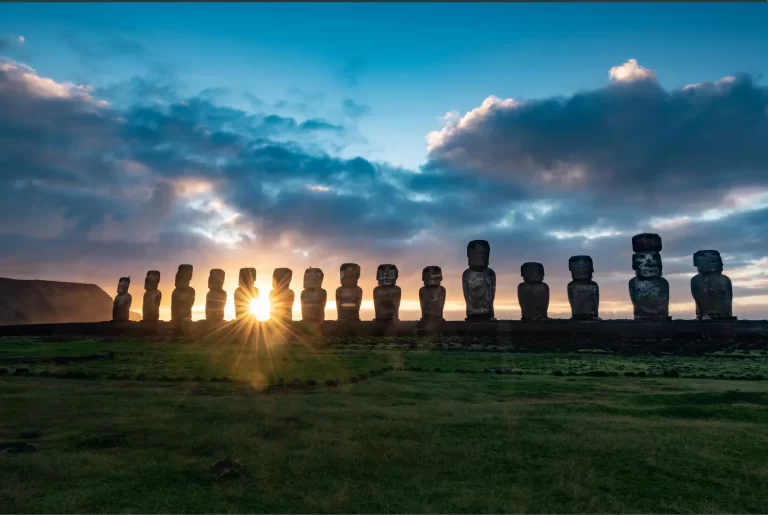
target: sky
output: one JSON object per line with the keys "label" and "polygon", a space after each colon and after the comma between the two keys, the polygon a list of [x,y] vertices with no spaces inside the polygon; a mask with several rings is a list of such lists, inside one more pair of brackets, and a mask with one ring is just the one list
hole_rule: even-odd
{"label": "sky", "polygon": [[140,312],[146,270],[161,270],[162,314],[167,319],[177,264],[192,263],[197,296],[193,317],[202,319],[209,269],[225,268],[230,317],[239,267],[257,267],[257,285],[266,299],[274,267],[292,268],[297,319],[303,272],[308,266],[323,268],[329,299],[326,318],[335,319],[334,294],[341,262],[358,262],[362,267],[363,319],[371,318],[376,267],[383,262],[398,265],[402,290],[401,319],[418,319],[422,268],[441,265],[447,290],[446,319],[464,319],[461,283],[468,240],[489,239],[497,284],[496,313],[499,318],[518,318],[517,288],[522,262],[542,262],[551,292],[550,317],[568,317],[568,257],[587,253],[594,258],[602,318],[631,318],[627,283],[631,278],[631,235],[651,231],[662,235],[664,275],[670,283],[672,316],[694,318],[689,279],[696,273],[691,256],[699,249],[719,249],[734,286],[734,315],[750,319],[768,319],[768,86],[768,5],[764,3],[548,3],[354,4],[0,3],[0,276],[95,283],[114,296],[119,276],[132,277],[133,311]]}

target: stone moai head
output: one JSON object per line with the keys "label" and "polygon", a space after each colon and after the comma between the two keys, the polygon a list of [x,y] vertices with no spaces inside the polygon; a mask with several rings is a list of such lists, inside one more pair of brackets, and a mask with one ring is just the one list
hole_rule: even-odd
{"label": "stone moai head", "polygon": [[272,283],[273,285],[273,289],[278,290],[288,289],[292,278],[292,273],[291,269],[287,268],[276,268],[273,273]]}
{"label": "stone moai head", "polygon": [[467,249],[468,266],[473,269],[480,270],[487,268],[489,266],[490,248],[489,242],[485,240],[474,240],[469,242]]}
{"label": "stone moai head", "polygon": [[543,281],[544,275],[544,268],[541,263],[531,262],[526,262],[521,267],[521,275],[525,282],[535,283],[539,283]]}
{"label": "stone moai head", "polygon": [[648,233],[642,233],[632,237],[633,252],[637,253],[640,252],[661,252],[662,248],[662,242],[661,238],[658,234]]}
{"label": "stone moai head", "polygon": [[128,291],[130,283],[130,277],[121,277],[119,280],[117,288],[117,293],[119,294],[123,294],[128,293]]}
{"label": "stone moai head", "polygon": [[718,273],[723,271],[723,262],[719,252],[715,250],[698,250],[693,257],[694,266],[696,266],[698,272],[703,273],[713,272],[714,273]]}
{"label": "stone moai head", "polygon": [[340,277],[341,285],[346,287],[357,286],[361,273],[361,269],[359,265],[354,263],[343,263],[340,268]]}
{"label": "stone moai head", "polygon": [[221,290],[223,287],[225,279],[225,271],[221,269],[211,269],[210,272],[208,282],[208,288],[211,290]]}
{"label": "stone moai head", "polygon": [[425,286],[440,286],[443,279],[441,267],[437,266],[428,266],[423,269],[422,276],[423,281]]}
{"label": "stone moai head", "polygon": [[569,270],[574,280],[592,280],[594,270],[592,257],[581,254],[580,256],[572,256],[569,260]]}
{"label": "stone moai head", "polygon": [[193,266],[188,264],[179,265],[177,273],[175,279],[175,287],[188,287],[192,278],[193,272]]}
{"label": "stone moai head", "polygon": [[305,270],[303,280],[303,285],[304,289],[308,289],[321,288],[324,277],[324,274],[322,270],[318,268],[313,268],[311,267]]}
{"label": "stone moai head", "polygon": [[633,254],[632,267],[635,271],[637,277],[649,278],[650,277],[660,277],[662,274],[662,263],[660,254],[657,252],[637,252]]}
{"label": "stone moai head", "polygon": [[245,288],[253,288],[256,278],[256,268],[241,268],[239,272],[239,286]]}
{"label": "stone moai head", "polygon": [[377,273],[377,281],[380,286],[390,286],[395,285],[398,277],[398,270],[396,266],[392,264],[383,264],[378,266]]}
{"label": "stone moai head", "polygon": [[145,287],[144,285],[145,290],[154,290],[158,289],[160,278],[160,272],[155,270],[150,270],[152,271],[148,271],[145,280]]}

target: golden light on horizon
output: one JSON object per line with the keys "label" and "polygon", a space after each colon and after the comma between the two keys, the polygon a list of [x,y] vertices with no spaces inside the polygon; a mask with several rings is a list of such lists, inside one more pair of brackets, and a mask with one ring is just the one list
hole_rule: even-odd
{"label": "golden light on horizon", "polygon": [[259,296],[259,298],[252,300],[250,304],[250,312],[255,316],[257,320],[261,321],[265,321],[270,319],[270,308],[269,299],[265,296]]}

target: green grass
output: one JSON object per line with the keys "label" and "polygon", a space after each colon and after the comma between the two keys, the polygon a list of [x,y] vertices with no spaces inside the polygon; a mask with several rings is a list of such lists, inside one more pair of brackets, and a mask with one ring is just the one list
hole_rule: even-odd
{"label": "green grass", "polygon": [[[733,375],[767,374],[767,357],[622,357],[600,354],[528,354],[407,349],[390,342],[374,347],[354,343],[346,348],[272,345],[231,342],[64,341],[0,340],[0,367],[38,372],[83,370],[105,378],[113,374],[146,375],[147,381],[74,380],[43,377],[0,376],[0,446],[25,442],[37,451],[29,453],[0,452],[0,511],[4,513],[177,512],[350,512],[477,513],[502,512],[602,512],[726,513],[764,512],[768,502],[768,382],[688,379],[684,374]],[[372,377],[358,384],[263,393],[245,384],[158,381],[162,377],[232,377],[250,381],[342,378],[386,367],[441,369],[444,373],[397,370]],[[551,376],[556,369],[565,373],[647,371],[680,370],[681,378]],[[110,350],[115,358],[59,364],[41,359],[95,355]],[[506,368],[541,375],[502,375],[482,373],[485,368]],[[229,475],[210,468],[226,459],[240,467]]]}

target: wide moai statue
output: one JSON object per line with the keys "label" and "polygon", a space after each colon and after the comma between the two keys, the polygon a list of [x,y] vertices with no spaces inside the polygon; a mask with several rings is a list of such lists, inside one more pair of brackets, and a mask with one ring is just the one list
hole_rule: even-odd
{"label": "wide moai statue", "polygon": [[209,274],[208,285],[209,291],[206,297],[205,314],[206,312],[206,320],[212,322],[222,322],[224,319],[224,313],[227,297],[227,293],[223,289],[225,278],[225,271],[221,269],[211,269]]}
{"label": "wide moai statue", "polygon": [[114,300],[113,305],[113,321],[130,321],[130,309],[132,301],[132,298],[128,291],[130,283],[130,277],[120,277],[117,288],[117,295]]}
{"label": "wide moai statue", "polygon": [[259,290],[254,286],[257,272],[256,268],[248,267],[246,268],[241,268],[239,272],[238,287],[235,292],[234,297],[236,319],[241,319],[251,315],[251,303],[259,297]]}
{"label": "wide moai statue", "polygon": [[543,281],[544,277],[544,268],[541,263],[531,262],[526,262],[521,267],[521,275],[524,281],[518,285],[518,301],[521,308],[521,319],[525,321],[546,320],[550,297],[550,293],[548,285]]}
{"label": "wide moai statue", "polygon": [[288,268],[275,268],[272,280],[273,288],[270,293],[270,318],[275,321],[282,322],[286,322],[292,320],[292,312],[295,296],[293,291],[289,289],[290,283],[292,279],[292,271]]}
{"label": "wide moai statue", "polygon": [[147,272],[144,287],[146,291],[143,297],[142,318],[143,322],[155,322],[159,320],[159,309],[161,302],[162,294],[158,289],[160,278],[160,271],[152,270]]}
{"label": "wide moai statue", "polygon": [[337,317],[339,321],[360,321],[360,308],[364,291],[358,285],[361,272],[360,265],[353,263],[343,263],[340,268],[340,278],[341,286],[337,288],[336,295]]}
{"label": "wide moai statue", "polygon": [[401,299],[401,288],[395,284],[399,275],[396,265],[390,264],[381,264],[377,270],[377,280],[378,284],[373,291],[374,308],[376,321],[397,321],[399,318],[399,310]]}
{"label": "wide moai statue", "polygon": [[325,309],[327,302],[327,291],[321,287],[324,279],[324,274],[321,269],[309,267],[305,271],[303,281],[303,290],[300,297],[302,314],[302,320],[310,322],[319,323],[325,321]]}
{"label": "wide moai statue", "polygon": [[594,272],[593,259],[589,256],[582,255],[569,257],[569,269],[573,279],[567,286],[568,297],[572,312],[572,320],[599,320],[598,314],[599,304],[599,287],[597,283],[592,280]]}
{"label": "wide moai statue", "polygon": [[429,321],[433,321],[437,322],[444,321],[443,315],[446,298],[446,290],[441,284],[443,279],[441,267],[437,266],[428,266],[423,269],[422,278],[424,285],[419,291],[419,297],[422,315],[421,320],[425,322]]}
{"label": "wide moai statue", "polygon": [[634,310],[634,319],[640,321],[651,321],[672,320],[669,316],[669,285],[666,279],[662,277],[663,268],[660,253],[662,249],[662,240],[658,234],[644,233],[632,237],[633,251],[632,267],[635,272],[636,276],[629,281],[629,291]]}
{"label": "wide moai statue", "polygon": [[494,313],[494,303],[496,288],[496,273],[489,267],[490,245],[486,240],[472,240],[467,247],[468,269],[462,274],[462,284],[466,307],[466,321],[486,321],[495,320]]}
{"label": "wide moai statue", "polygon": [[181,264],[178,268],[175,278],[175,288],[172,294],[171,305],[171,315],[172,321],[177,323],[191,319],[192,313],[192,309],[195,299],[195,290],[190,285],[193,274],[193,266],[188,264]]}
{"label": "wide moai statue", "polygon": [[691,280],[691,292],[696,304],[696,315],[698,320],[734,320],[737,318],[732,316],[732,304],[733,296],[731,279],[722,274],[723,268],[723,263],[719,252],[715,250],[699,250],[694,255],[693,260],[698,272]]}

